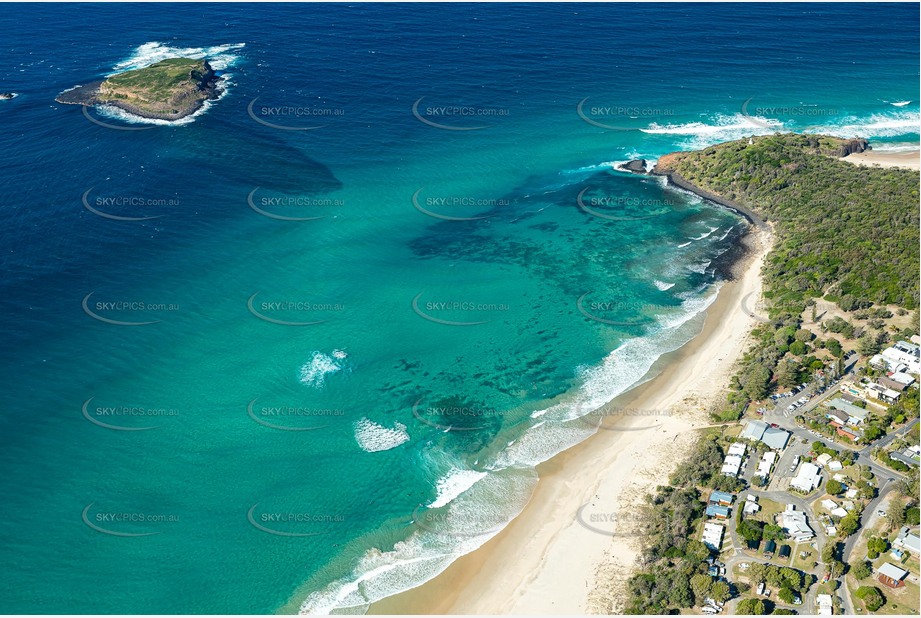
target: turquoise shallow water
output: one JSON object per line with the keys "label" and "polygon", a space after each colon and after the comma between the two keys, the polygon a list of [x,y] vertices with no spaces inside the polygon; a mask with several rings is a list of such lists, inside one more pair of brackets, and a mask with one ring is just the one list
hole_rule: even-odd
{"label": "turquoise shallow water", "polygon": [[[900,148],[918,140],[916,7],[683,7],[666,15],[660,7],[344,7],[173,6],[168,17],[159,7],[18,7],[40,15],[35,32],[13,32],[1,51],[7,87],[21,94],[6,105],[0,180],[8,198],[3,234],[3,337],[2,488],[7,504],[4,612],[242,612],[361,610],[366,603],[424,580],[485,541],[522,507],[536,481],[534,465],[591,434],[592,426],[577,418],[640,380],[657,357],[692,338],[719,283],[718,265],[744,228],[739,217],[646,179],[614,171],[611,163],[773,130],[820,125],[830,133],[867,136],[883,147]],[[138,131],[113,130],[88,121],[76,109],[50,103],[58,92],[90,78],[175,53],[212,58],[231,82],[225,97],[189,124]],[[342,112],[321,118],[256,115],[287,126],[326,125],[308,132],[268,128],[246,113],[256,96],[260,104]],[[425,109],[458,105],[506,112],[488,118],[426,114]],[[80,23],[123,22],[124,35],[103,43]],[[836,45],[838,33],[860,25],[871,43]],[[473,131],[441,130],[412,117],[418,98],[426,119],[453,127],[490,126]],[[82,202],[105,214],[155,220],[121,221],[91,213]],[[101,122],[137,128],[103,112]],[[650,62],[666,56],[672,64],[666,72]]]}

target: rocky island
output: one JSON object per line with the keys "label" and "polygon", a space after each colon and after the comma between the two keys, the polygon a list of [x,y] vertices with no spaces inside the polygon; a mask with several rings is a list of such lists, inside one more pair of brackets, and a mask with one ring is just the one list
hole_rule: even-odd
{"label": "rocky island", "polygon": [[206,60],[185,58],[171,58],[156,63],[150,66],[113,75],[105,80],[77,87],[59,94],[55,100],[60,103],[90,106],[99,105],[111,105],[143,118],[175,121],[199,111],[205,101],[216,98],[220,92],[219,83],[221,79]]}

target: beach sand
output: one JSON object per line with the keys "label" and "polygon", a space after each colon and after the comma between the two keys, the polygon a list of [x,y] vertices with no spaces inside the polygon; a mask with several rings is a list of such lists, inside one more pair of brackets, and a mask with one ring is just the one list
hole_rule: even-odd
{"label": "beach sand", "polygon": [[921,152],[917,151],[903,152],[881,152],[870,150],[862,153],[855,153],[841,159],[842,160],[861,165],[884,167],[896,167],[917,170],[921,169]]}
{"label": "beach sand", "polygon": [[[614,427],[618,429],[647,428],[631,431],[601,429],[593,437],[538,466],[540,480],[526,509],[500,533],[477,550],[455,561],[445,572],[421,586],[372,604],[370,614],[608,614],[622,611],[624,585],[641,549],[635,536],[619,532],[642,527],[633,510],[659,485],[666,484],[669,474],[684,457],[699,428],[710,424],[706,413],[726,388],[736,362],[745,349],[754,320],[741,307],[743,297],[761,298],[760,268],[773,240],[769,231],[761,230],[744,237],[749,253],[735,266],[735,280],[724,284],[715,302],[708,309],[701,333],[684,347],[662,358],[653,369],[660,375],[611,402],[617,409],[646,411],[648,415],[623,416]],[[599,515],[612,512],[618,525],[583,523],[597,521],[586,514]]]}

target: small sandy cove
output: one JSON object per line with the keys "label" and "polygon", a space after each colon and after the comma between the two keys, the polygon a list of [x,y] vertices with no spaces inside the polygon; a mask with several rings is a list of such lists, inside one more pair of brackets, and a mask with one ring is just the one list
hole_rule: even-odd
{"label": "small sandy cove", "polygon": [[881,167],[896,167],[917,170],[921,169],[921,152],[917,151],[901,152],[881,152],[871,150],[860,153],[855,153],[843,158],[842,160],[856,164],[861,165]]}
{"label": "small sandy cove", "polygon": [[634,522],[626,528],[642,528],[632,509],[659,485],[667,483],[668,475],[682,459],[693,439],[693,430],[709,424],[705,412],[727,386],[735,362],[747,346],[748,334],[755,323],[743,306],[753,307],[761,292],[760,268],[773,239],[768,231],[754,231],[744,239],[750,251],[736,267],[736,280],[725,284],[707,313],[702,333],[681,349],[659,360],[660,375],[612,402],[620,410],[671,411],[667,414],[625,416],[618,420],[617,428],[653,428],[631,431],[599,430],[593,437],[537,467],[541,478],[526,509],[499,534],[477,550],[457,560],[442,574],[421,586],[371,605],[370,614],[608,614],[622,611],[623,587],[640,549],[634,536],[604,534],[612,528],[601,520],[594,532],[591,517],[611,512],[618,522]]}

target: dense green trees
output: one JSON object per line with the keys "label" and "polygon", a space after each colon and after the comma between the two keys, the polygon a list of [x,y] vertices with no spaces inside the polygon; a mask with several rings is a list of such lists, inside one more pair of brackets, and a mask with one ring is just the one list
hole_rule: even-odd
{"label": "dense green trees", "polygon": [[766,614],[766,610],[765,603],[759,599],[743,599],[737,604],[737,615],[762,615]]}
{"label": "dense green trees", "polygon": [[872,560],[876,559],[879,555],[887,550],[889,546],[888,540],[880,537],[871,537],[868,539],[867,548],[868,557]]}
{"label": "dense green trees", "polygon": [[855,596],[863,601],[869,611],[875,611],[881,608],[885,603],[885,598],[880,589],[874,586],[861,586],[855,591]]}
{"label": "dense green trees", "polygon": [[822,136],[787,134],[756,137],[753,144],[740,140],[710,147],[701,151],[675,154],[673,168],[687,181],[749,207],[774,223],[778,233],[777,248],[768,259],[764,270],[776,301],[789,305],[832,292],[845,311],[865,309],[875,304],[895,304],[912,310],[919,305],[918,257],[919,235],[919,195],[917,173],[909,170],[869,168],[840,161],[834,156],[841,140]]}
{"label": "dense green trees", "polygon": [[872,574],[872,566],[868,561],[864,560],[859,562],[852,567],[852,572],[855,577],[859,580],[869,578]]}
{"label": "dense green trees", "polygon": [[844,490],[844,485],[840,482],[833,479],[829,479],[826,483],[825,490],[826,488],[826,492],[832,495],[837,495],[841,494]]}

